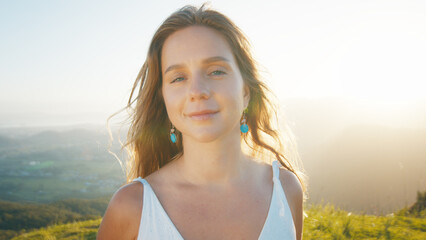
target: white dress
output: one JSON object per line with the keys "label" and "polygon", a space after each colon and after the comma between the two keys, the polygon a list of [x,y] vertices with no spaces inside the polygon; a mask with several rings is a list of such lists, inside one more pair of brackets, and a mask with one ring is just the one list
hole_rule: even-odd
{"label": "white dress", "polygon": [[[150,185],[146,180],[140,177],[133,180],[141,182],[144,186],[143,203],[142,214],[139,227],[138,240],[185,240],[183,238],[167,214]],[[290,208],[279,178],[279,163],[276,159],[272,164],[273,174],[273,191],[268,214],[260,235],[258,240],[268,240],[287,239],[291,240],[296,239],[295,234],[295,228]]]}

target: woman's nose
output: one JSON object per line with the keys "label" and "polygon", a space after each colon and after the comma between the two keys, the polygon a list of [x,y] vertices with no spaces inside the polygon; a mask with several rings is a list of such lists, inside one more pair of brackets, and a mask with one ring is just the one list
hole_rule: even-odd
{"label": "woman's nose", "polygon": [[207,81],[209,80],[202,74],[194,74],[192,78],[191,80],[190,78],[189,94],[190,98],[192,101],[202,99],[208,99],[210,96],[210,90]]}

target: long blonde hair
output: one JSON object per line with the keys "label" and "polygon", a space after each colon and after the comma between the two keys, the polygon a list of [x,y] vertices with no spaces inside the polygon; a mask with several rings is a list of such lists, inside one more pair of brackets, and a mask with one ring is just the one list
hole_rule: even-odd
{"label": "long blonde hair", "polygon": [[[216,30],[224,36],[232,50],[245,84],[250,89],[250,99],[246,113],[247,121],[250,131],[246,134],[242,134],[243,144],[250,150],[250,156],[258,156],[262,159],[276,159],[288,170],[295,173],[302,185],[304,193],[306,193],[306,177],[301,166],[297,166],[298,158],[290,158],[285,155],[297,156],[297,149],[284,148],[279,131],[273,128],[273,117],[277,118],[277,108],[272,104],[270,91],[260,77],[255,61],[251,54],[249,42],[241,30],[228,18],[217,11],[205,8],[205,3],[199,8],[188,5],[175,12],[164,21],[155,33],[150,44],[146,60],[141,69],[134,83],[126,108],[131,111],[130,119],[130,126],[127,137],[127,142],[122,146],[127,150],[129,155],[125,171],[128,183],[137,177],[146,177],[181,155],[183,150],[181,133],[177,132],[177,141],[173,144],[169,138],[170,124],[162,95],[161,52],[165,41],[172,33],[187,27],[197,25],[205,26]],[[286,142],[294,142],[288,133]]]}

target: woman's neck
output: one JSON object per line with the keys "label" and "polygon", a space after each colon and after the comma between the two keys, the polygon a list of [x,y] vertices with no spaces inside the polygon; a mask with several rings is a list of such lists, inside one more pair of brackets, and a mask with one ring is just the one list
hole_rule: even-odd
{"label": "woman's neck", "polygon": [[250,172],[248,168],[250,166],[248,157],[244,155],[241,149],[240,136],[238,135],[211,142],[205,143],[199,142],[189,138],[184,138],[183,143],[184,148],[183,150],[184,154],[180,158],[176,159],[176,171],[180,178],[194,185],[203,186],[212,185],[223,186],[231,185],[244,181],[248,177]]}

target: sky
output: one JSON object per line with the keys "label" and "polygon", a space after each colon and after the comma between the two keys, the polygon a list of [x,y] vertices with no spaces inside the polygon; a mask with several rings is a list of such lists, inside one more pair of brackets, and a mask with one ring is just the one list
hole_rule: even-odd
{"label": "sky", "polygon": [[[211,7],[227,15],[245,32],[252,44],[254,56],[260,64],[265,80],[280,100],[295,98],[313,99],[327,97],[343,98],[377,104],[383,108],[388,108],[426,101],[426,13],[426,2],[401,0],[313,1],[260,1],[238,0],[234,1],[210,1]],[[125,106],[136,76],[144,61],[150,40],[158,27],[172,12],[187,4],[201,5],[204,1],[51,1],[12,1],[0,0],[0,125],[31,124],[32,117],[41,116],[45,119],[68,119],[72,121],[99,121]]]}

